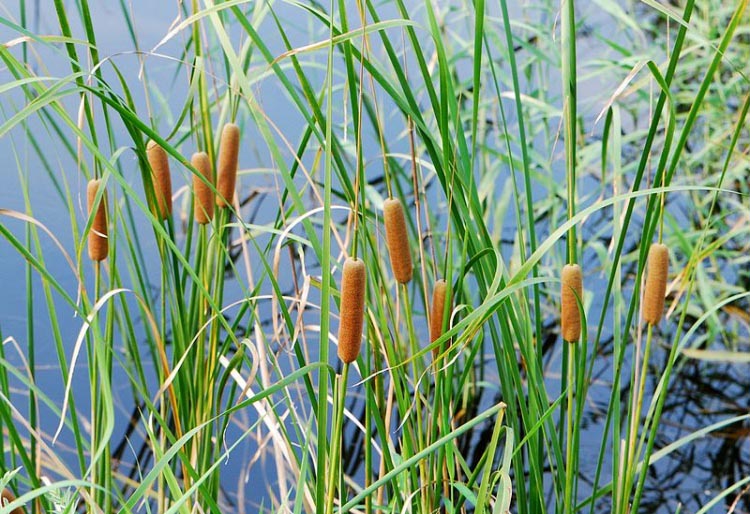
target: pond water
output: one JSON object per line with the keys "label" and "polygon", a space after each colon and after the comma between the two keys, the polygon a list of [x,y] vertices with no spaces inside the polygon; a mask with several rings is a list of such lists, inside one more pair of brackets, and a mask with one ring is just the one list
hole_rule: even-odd
{"label": "pond water", "polygon": [[[651,467],[641,512],[675,512],[680,504],[683,512],[695,512],[719,491],[750,473],[750,453],[746,444],[748,428],[747,422],[704,437]],[[746,367],[690,361],[673,377],[657,445],[666,445],[697,429],[750,409],[747,391],[750,385]],[[11,165],[1,172],[4,186],[0,189],[0,208],[25,212],[24,200],[18,195],[20,181],[18,168],[41,171],[28,174],[33,216],[41,221],[69,251],[74,247],[66,208],[33,152],[23,144],[23,131],[15,130],[0,140],[0,152]],[[38,347],[43,349],[52,336],[39,277],[30,279],[36,300],[32,313],[27,310],[24,260],[4,239],[0,243],[0,283],[5,293],[0,296],[0,336],[17,340],[21,352],[5,344],[6,359],[21,366],[30,317]],[[613,340],[605,333],[596,363],[584,420],[581,461],[591,464],[582,466],[582,497],[593,478],[611,386]],[[253,442],[226,462],[224,471],[226,497],[241,512],[254,512],[267,501],[266,489],[275,486],[267,463],[254,461]],[[144,61],[152,83],[161,89],[148,94],[162,102],[154,106],[160,128],[171,127],[188,87],[184,76],[174,77],[180,66],[173,62],[185,40],[175,37]],[[142,64],[124,27],[117,2],[93,1],[92,6],[100,54],[112,58],[124,76],[137,83]],[[115,385],[119,422],[115,430],[115,446],[120,445],[123,469],[148,458],[142,429],[129,430],[128,423],[135,410],[126,374],[117,366]],[[260,191],[245,212],[260,224],[276,214],[264,191],[273,188],[270,157],[251,145],[242,150],[241,162],[257,163],[241,178],[245,195]],[[135,14],[138,43],[144,51],[155,47],[169,31],[177,16],[176,3],[133,0],[126,5]],[[595,34],[619,29],[617,23],[594,4],[582,3],[580,16],[584,21],[579,45],[581,69],[594,70],[596,60],[609,54]],[[273,112],[280,133],[298,136],[304,121],[273,81],[259,82],[257,91],[265,109]],[[599,133],[593,122],[602,106],[600,91],[611,91],[617,83],[593,72],[583,76],[580,93],[587,130]],[[52,347],[37,355],[37,381],[54,401],[62,397],[63,382]],[[312,30],[292,3],[277,3],[279,17],[290,24],[293,47],[316,41],[323,33],[318,26]],[[73,191],[83,191],[82,179],[75,173],[76,166],[51,139],[47,156]],[[29,6],[32,33],[53,35],[57,28],[54,12],[41,0]],[[46,76],[61,77],[69,74],[68,62],[58,56],[63,48],[41,50]],[[86,357],[81,357],[75,371],[80,380],[73,385],[81,413],[89,413]],[[77,283],[63,258],[48,261],[50,271],[67,291],[75,290]],[[601,218],[587,221],[584,238],[607,240],[606,228],[611,222],[611,211],[601,211]],[[70,338],[65,349],[70,352],[82,321],[71,314],[59,316],[61,332]],[[548,355],[550,392],[559,392],[559,348],[550,347]],[[503,254],[510,259],[516,219],[511,212],[503,222]],[[19,94],[0,96],[1,117],[6,118],[24,103]],[[594,175],[584,177],[579,185],[584,196],[593,199],[602,187]],[[600,262],[599,249],[590,245],[583,255],[586,269],[596,269]],[[48,410],[43,410],[40,424],[45,432],[53,433],[59,418]],[[227,438],[231,440],[253,422],[248,413],[231,426]],[[606,286],[606,276],[593,274],[585,279],[587,290],[600,291]],[[657,344],[650,366],[662,370],[669,349]],[[361,473],[361,454],[348,454],[345,468],[355,475]],[[22,384],[15,384],[14,405],[24,413],[27,403]],[[134,189],[140,190],[136,159],[126,153],[125,166],[132,171]],[[399,127],[392,127],[396,151],[408,152]],[[0,7],[0,16],[17,21],[18,5]],[[274,55],[285,51],[282,42],[270,35],[266,41]],[[8,26],[0,26],[0,41],[12,40],[18,34]],[[23,223],[1,219],[15,234],[23,235]],[[57,251],[51,240],[42,240],[44,255],[55,255]],[[554,195],[539,183],[533,193],[538,199]],[[72,444],[72,436],[64,431],[58,443],[60,449]],[[550,220],[542,220],[538,229],[541,238],[550,232]],[[228,285],[226,298],[240,297],[241,287]],[[137,106],[146,102],[142,88],[133,87]],[[556,321],[552,316],[544,322],[552,338],[555,334]],[[674,321],[663,323],[665,342],[674,330]],[[484,406],[502,399],[487,392],[481,401]],[[551,87],[558,88],[559,76],[552,70],[547,78]],[[83,34],[77,16],[71,16],[74,34]],[[466,444],[480,444],[487,434],[477,433]],[[46,131],[45,127],[32,118],[29,130]],[[156,247],[144,238],[145,252],[156,255]],[[552,172],[562,180],[562,167],[555,161]],[[590,310],[598,316],[601,300],[594,300]],[[608,512],[609,506],[602,502],[596,504],[596,512]],[[370,155],[378,154],[378,141],[371,141]],[[554,25],[554,11],[540,15]],[[507,101],[509,122],[513,123],[513,105]],[[69,98],[66,105],[75,113],[75,99]],[[360,415],[361,405],[350,404],[351,411]],[[623,399],[627,394],[628,379],[623,377]],[[76,470],[73,451],[67,464]],[[750,507],[747,497],[740,504],[746,512]],[[651,374],[647,394],[656,387]],[[58,312],[71,311],[61,301]],[[590,94],[597,94],[596,101],[586,101]],[[270,20],[264,27],[273,34]],[[682,207],[679,199],[673,205],[676,210]],[[80,203],[75,208],[80,215],[83,211]],[[391,12],[385,4],[382,13]],[[177,170],[176,176],[188,177]],[[490,382],[498,377],[486,376]],[[265,311],[270,322],[270,309]]]}

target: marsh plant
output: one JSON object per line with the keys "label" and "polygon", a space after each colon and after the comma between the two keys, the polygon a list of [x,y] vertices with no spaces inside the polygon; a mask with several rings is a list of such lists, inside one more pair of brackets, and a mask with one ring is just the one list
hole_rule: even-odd
{"label": "marsh plant", "polygon": [[[737,365],[748,360],[747,161],[750,83],[743,71],[749,56],[747,1],[538,2],[401,0],[109,2],[19,1],[0,10],[2,192],[0,207],[0,250],[11,300],[0,314],[0,427],[3,512],[212,512],[626,513],[680,510],[673,496],[651,504],[649,474],[705,437],[748,423],[748,414],[724,407],[719,418],[675,435],[662,416],[684,368],[717,361]],[[745,501],[750,476],[727,480],[689,507],[700,512]]]}

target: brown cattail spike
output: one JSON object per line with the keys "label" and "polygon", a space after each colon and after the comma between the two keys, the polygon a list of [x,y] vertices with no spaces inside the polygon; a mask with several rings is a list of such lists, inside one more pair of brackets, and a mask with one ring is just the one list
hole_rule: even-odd
{"label": "brown cattail spike", "polygon": [[[15,497],[10,490],[6,489],[2,489],[2,492],[0,496],[0,512],[6,512],[4,509],[6,504],[13,502],[16,498]],[[21,507],[17,507],[7,514],[22,514],[23,512]]]}
{"label": "brown cattail spike", "polygon": [[220,143],[217,172],[218,179],[216,203],[219,207],[223,207],[231,205],[235,191],[238,166],[238,159],[240,136],[239,127],[235,124],[230,123],[225,125],[222,131]]}
{"label": "brown cattail spike", "polygon": [[340,319],[338,339],[338,356],[345,363],[350,363],[356,360],[360,350],[364,317],[364,309],[366,278],[366,273],[364,261],[360,259],[347,258],[344,264],[343,269],[341,288]]}
{"label": "brown cattail spike", "polygon": [[[98,204],[88,236],[88,251],[90,259],[96,261],[101,261],[107,258],[108,252],[108,228],[106,204],[106,190],[102,195],[100,203]],[[101,179],[93,179],[88,182],[87,189],[87,205],[89,216],[91,214],[97,194],[101,184]]]}
{"label": "brown cattail spike", "polygon": [[[443,278],[435,282],[432,297],[432,304],[430,314],[430,343],[436,341],[443,333],[443,323],[446,304],[447,288],[447,283]],[[438,348],[433,349],[433,356],[437,355]]]}
{"label": "brown cattail spike", "polygon": [[650,246],[647,265],[647,273],[643,304],[643,317],[646,322],[653,325],[657,325],[661,320],[664,308],[669,264],[669,255],[668,248],[663,244],[655,243]]}
{"label": "brown cattail spike", "polygon": [[206,224],[210,222],[213,216],[215,196],[211,187],[214,183],[213,173],[210,161],[208,155],[204,152],[199,152],[192,155],[191,163],[199,173],[193,176],[194,199],[194,213],[195,221],[200,224]]}
{"label": "brown cattail spike", "polygon": [[569,264],[564,266],[562,273],[561,306],[561,328],[564,341],[576,342],[580,339],[581,331],[581,320],[579,308],[579,302],[583,302],[583,296],[582,275],[580,266],[576,264],[571,265]]}
{"label": "brown cattail spike", "polygon": [[406,284],[411,280],[413,271],[412,260],[410,251],[405,217],[401,200],[392,198],[384,201],[384,220],[386,235],[386,240],[394,276],[399,283]]}
{"label": "brown cattail spike", "polygon": [[159,209],[155,211],[155,215],[162,219],[168,218],[172,212],[172,193],[171,178],[167,152],[152,139],[147,145],[147,158],[152,171],[152,177],[156,201]]}

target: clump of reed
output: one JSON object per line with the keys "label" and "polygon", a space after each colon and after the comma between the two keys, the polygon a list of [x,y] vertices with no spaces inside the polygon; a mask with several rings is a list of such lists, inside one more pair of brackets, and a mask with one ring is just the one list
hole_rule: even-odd
{"label": "clump of reed", "polygon": [[[101,195],[101,200],[96,207],[96,211],[94,215],[92,225],[88,235],[88,253],[91,260],[96,261],[101,261],[107,258],[109,248],[108,243],[108,227],[106,201],[106,191]],[[90,216],[101,184],[101,179],[91,179],[87,185],[87,208]]]}
{"label": "clump of reed", "polygon": [[235,191],[238,166],[238,162],[240,135],[239,127],[233,123],[229,123],[224,126],[221,135],[217,171],[217,190],[216,203],[219,208],[231,206]]}
{"label": "clump of reed", "polygon": [[[650,452],[659,448],[661,407],[671,408],[670,372],[686,357],[674,343],[666,366],[652,366],[631,324],[639,301],[652,340],[654,318],[647,307],[651,264],[643,282],[645,297],[629,296],[630,242],[653,232],[674,173],[674,191],[703,199],[706,188],[681,188],[696,183],[726,190],[717,168],[742,160],[746,115],[734,65],[749,46],[731,34],[743,24],[717,1],[715,16],[701,17],[700,4],[689,0],[671,18],[654,11],[655,25],[644,23],[647,49],[635,36],[623,46],[638,59],[656,47],[669,58],[650,71],[666,73],[667,88],[639,78],[606,111],[606,122],[592,121],[589,108],[614,95],[600,87],[579,111],[577,70],[591,70],[591,63],[576,60],[576,38],[587,39],[572,0],[558,11],[558,30],[548,31],[548,10],[461,5],[449,10],[429,3],[427,14],[375,2],[359,14],[345,1],[337,14],[341,33],[379,18],[405,24],[403,31],[382,31],[370,41],[350,34],[343,67],[331,41],[327,65],[316,41],[334,28],[319,12],[291,14],[306,30],[289,32],[286,24],[229,16],[170,29],[170,38],[186,43],[160,47],[175,54],[144,60],[137,78],[124,67],[116,97],[109,88],[74,79],[118,57],[97,46],[87,0],[74,9],[58,8],[51,31],[79,44],[69,46],[61,81],[37,75],[37,51],[57,44],[42,37],[2,52],[11,90],[3,131],[14,155],[39,154],[31,166],[18,158],[24,189],[44,177],[38,160],[56,183],[57,152],[63,167],[77,144],[81,170],[95,169],[127,184],[116,149],[139,145],[147,184],[151,178],[144,137],[134,131],[158,119],[169,120],[178,141],[207,150],[214,188],[201,178],[203,162],[193,164],[193,224],[153,227],[162,262],[154,260],[151,241],[140,241],[144,213],[153,223],[170,195],[148,186],[148,207],[119,187],[113,203],[99,190],[104,216],[113,220],[112,255],[121,261],[108,277],[97,276],[97,295],[75,297],[82,287],[60,287],[52,302],[37,298],[39,287],[57,286],[55,260],[36,240],[40,226],[31,224],[13,239],[27,272],[27,313],[49,309],[39,338],[38,316],[27,316],[28,371],[35,372],[33,356],[70,348],[69,309],[54,306],[66,299],[86,328],[90,391],[77,384],[72,395],[44,394],[44,381],[17,376],[10,360],[0,354],[0,391],[9,407],[16,398],[33,414],[40,399],[71,403],[64,427],[75,453],[59,445],[38,451],[44,431],[39,416],[3,424],[11,463],[23,467],[23,490],[43,487],[42,473],[55,473],[58,454],[76,476],[79,468],[96,495],[75,489],[67,509],[106,512],[144,507],[155,512],[222,509],[222,499],[239,498],[236,511],[257,504],[284,505],[294,497],[296,510],[417,512],[510,510],[526,513],[608,509],[615,514],[636,513],[643,488],[660,470],[649,469]],[[585,262],[596,252],[599,234],[611,234],[613,248],[596,273],[609,279],[606,294],[598,289],[591,344],[545,345],[548,291],[538,281],[564,239],[569,263]],[[231,124],[210,135],[211,120],[227,119],[256,124],[274,176],[286,179],[276,206],[270,193],[258,224],[226,220],[240,190],[236,181],[239,129]],[[339,353],[352,346],[344,360],[361,362],[364,380],[353,387],[342,375],[332,401],[328,360],[328,321],[335,310],[328,293],[331,251],[337,252],[349,240],[354,262],[366,268],[360,293],[343,295]],[[365,193],[385,190],[391,196],[412,178],[413,190],[398,209],[410,224],[398,239],[409,254],[410,282],[389,259],[372,249],[372,204]],[[744,261],[730,240],[744,231],[716,231],[715,210],[701,201],[688,205],[717,245],[703,248],[703,237],[683,240],[690,288],[704,252],[719,251],[722,266]],[[124,477],[129,463],[112,455],[120,428],[118,389],[130,389],[139,417],[129,420],[152,457],[148,476]],[[581,269],[573,286],[563,284],[560,338],[586,340],[580,304]],[[275,486],[264,490],[237,480],[223,463],[244,452],[262,456],[257,467]],[[427,328],[433,346],[454,325],[450,359],[425,371],[422,356],[409,351]],[[131,86],[189,92],[184,102],[160,102],[136,111]],[[258,105],[252,93],[261,85],[276,91],[297,113],[291,133],[285,127],[289,109]],[[688,287],[678,308],[689,318],[661,343],[677,342],[693,320],[689,308],[708,310],[721,304],[697,304]],[[588,396],[598,374],[601,345],[612,348],[613,380]],[[58,102],[35,109],[16,99],[55,98],[58,89],[86,98],[85,103]],[[629,14],[584,27],[606,46],[612,23],[640,21]],[[177,15],[195,20],[215,14],[211,5],[186,1]],[[271,272],[273,246],[291,250],[286,275]],[[631,66],[610,58],[593,66],[618,80]],[[93,311],[88,303],[110,288],[133,290],[121,302],[117,295]],[[291,41],[287,53],[250,51],[269,39]],[[58,351],[60,378],[75,377],[71,351]],[[623,137],[623,123],[628,112],[639,113],[637,137]],[[500,261],[498,243],[511,233],[514,245],[507,268]],[[487,406],[497,393],[510,405],[506,422]],[[721,334],[722,310],[705,320],[706,332]],[[410,286],[388,292],[381,269]],[[696,157],[703,163],[695,175],[673,172]],[[166,85],[151,82],[167,64],[176,80]],[[568,237],[556,231],[564,216],[557,197],[566,197]],[[498,77],[488,77],[488,64],[507,52]],[[344,425],[347,399],[362,423]],[[51,130],[30,130],[38,111]],[[539,68],[538,51],[561,56]],[[346,224],[334,203],[354,206]],[[442,30],[465,17],[469,31]],[[276,303],[270,317],[260,302],[270,295]],[[429,326],[424,326],[423,292],[429,301]],[[594,211],[575,214],[578,197]],[[248,439],[250,448],[234,445],[235,432]],[[453,299],[464,306],[448,324]],[[594,399],[597,426],[586,426]],[[298,198],[292,186],[311,176]],[[670,452],[690,451],[688,443],[676,442]],[[738,147],[725,138],[735,123]],[[35,511],[54,511],[42,496]],[[71,206],[66,188],[59,188],[63,206]],[[324,220],[304,217],[319,206]],[[681,227],[660,220],[668,235]],[[725,102],[709,101],[726,86]],[[218,222],[208,235],[209,208]],[[439,21],[412,29],[425,16]],[[590,451],[601,437],[600,460]],[[394,230],[386,219],[382,243]],[[728,296],[718,293],[705,301],[723,302]],[[235,56],[226,35],[240,42]],[[101,205],[90,207],[90,228]],[[323,495],[340,488],[336,503]],[[363,352],[364,334],[375,351]],[[716,293],[736,292],[729,282]],[[323,327],[312,325],[318,308]],[[674,30],[652,30],[674,21]],[[390,138],[401,122],[409,128]],[[747,2],[736,3],[739,20]],[[408,133],[411,171],[405,158]],[[644,188],[659,186],[662,198]],[[133,21],[123,8],[123,26]],[[567,184],[559,174],[564,159]]]}
{"label": "clump of reed", "polygon": [[655,243],[650,246],[649,251],[647,265],[647,274],[643,302],[643,318],[648,324],[657,325],[662,318],[664,307],[669,264],[669,252],[666,245],[659,243]]}
{"label": "clump of reed", "polygon": [[578,301],[582,301],[583,296],[582,275],[580,266],[577,264],[568,264],[563,267],[561,279],[562,283],[561,294],[561,329],[563,340],[570,342],[576,342],[580,339],[581,331],[581,319]]}
{"label": "clump of reed", "polygon": [[384,221],[386,236],[386,241],[394,276],[399,283],[406,284],[412,279],[413,267],[411,253],[409,246],[405,215],[401,201],[395,198],[390,198],[384,201]]}
{"label": "clump of reed", "polygon": [[354,258],[346,258],[343,268],[341,288],[340,319],[338,337],[338,356],[344,363],[348,364],[356,360],[360,350],[364,317],[364,309],[366,282],[366,268],[363,260]]}
{"label": "clump of reed", "polygon": [[195,221],[200,224],[206,224],[210,222],[213,217],[215,196],[211,187],[214,183],[213,171],[211,165],[208,155],[204,152],[198,152],[192,155],[191,162],[192,166],[196,168],[200,175],[193,175],[194,201],[194,213]]}
{"label": "clump of reed", "polygon": [[171,177],[167,153],[164,149],[154,141],[150,140],[147,145],[147,158],[152,171],[152,177],[156,202],[156,206],[153,212],[158,218],[163,220],[172,215],[172,194]]}

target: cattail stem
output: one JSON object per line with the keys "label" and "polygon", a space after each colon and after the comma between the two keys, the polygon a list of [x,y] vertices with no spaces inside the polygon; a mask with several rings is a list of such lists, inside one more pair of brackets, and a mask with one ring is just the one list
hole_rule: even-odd
{"label": "cattail stem", "polygon": [[663,244],[659,243],[655,243],[650,246],[649,250],[647,266],[647,275],[643,303],[643,317],[646,322],[652,325],[657,325],[661,320],[664,308],[669,262],[669,255],[668,248]]}
{"label": "cattail stem", "polygon": [[196,222],[200,224],[207,224],[213,219],[215,196],[211,187],[214,183],[213,171],[211,165],[208,155],[204,152],[198,152],[193,155],[191,159],[191,163],[199,173],[193,176],[194,201],[194,217]]}
{"label": "cattail stem", "polygon": [[240,135],[239,127],[235,124],[229,123],[224,126],[221,135],[217,170],[217,190],[216,203],[220,208],[228,206],[231,206],[235,191],[238,166],[238,162]]}
{"label": "cattail stem", "polygon": [[[108,252],[108,228],[106,204],[106,190],[101,195],[101,200],[97,206],[88,236],[88,251],[90,259],[96,261],[101,261],[107,258]],[[87,206],[90,217],[101,183],[101,179],[93,179],[88,182],[87,189]]]}
{"label": "cattail stem", "polygon": [[[447,288],[447,283],[443,278],[435,282],[432,297],[432,302],[430,316],[430,342],[433,343],[443,334],[443,324],[446,305]],[[440,348],[433,348],[433,357],[438,354]]]}
{"label": "cattail stem", "polygon": [[159,144],[152,140],[147,143],[147,158],[152,171],[152,178],[157,208],[155,210],[154,214],[163,220],[169,217],[172,213],[172,194],[171,177],[167,153]]}
{"label": "cattail stem", "polygon": [[402,204],[399,199],[391,198],[384,201],[384,222],[386,234],[386,240],[394,276],[399,283],[404,284],[408,283],[412,277],[413,269],[411,253],[409,245],[405,216]]}
{"label": "cattail stem", "polygon": [[347,258],[344,264],[342,277],[340,319],[338,338],[338,356],[346,364],[355,361],[360,352],[364,315],[364,307],[366,283],[366,271],[364,263],[361,259]]}
{"label": "cattail stem", "polygon": [[561,305],[561,331],[564,340],[570,342],[576,342],[580,339],[581,331],[581,320],[579,308],[579,301],[582,302],[583,296],[582,276],[580,266],[576,264],[568,264],[563,267],[562,274]]}
{"label": "cattail stem", "polygon": [[346,491],[345,485],[341,482],[342,476],[341,469],[342,455],[342,451],[344,443],[344,417],[346,397],[346,388],[348,379],[349,367],[349,363],[344,363],[341,376],[336,376],[334,383],[334,420],[332,428],[332,443],[330,447],[331,464],[330,473],[332,479],[327,481],[329,487],[326,498],[326,504],[325,513],[333,513],[335,494],[337,488],[342,496],[340,499],[342,504],[345,503],[344,495]]}

